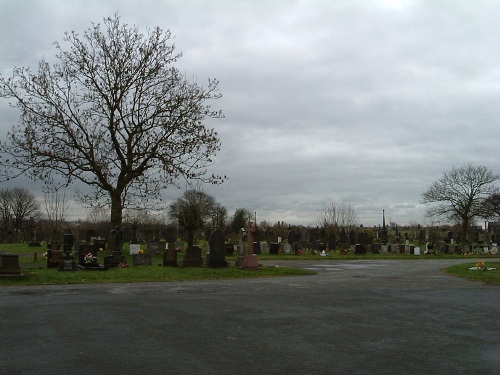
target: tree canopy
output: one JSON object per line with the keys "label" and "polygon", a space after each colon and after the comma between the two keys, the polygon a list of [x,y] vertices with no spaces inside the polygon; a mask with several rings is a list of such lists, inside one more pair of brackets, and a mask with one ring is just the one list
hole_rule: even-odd
{"label": "tree canopy", "polygon": [[111,226],[121,225],[123,208],[134,204],[144,206],[150,200],[159,198],[161,190],[183,179],[214,183],[222,181],[220,177],[208,174],[207,168],[213,164],[213,157],[220,148],[220,141],[215,130],[206,127],[203,122],[208,118],[221,118],[223,113],[211,109],[207,101],[220,98],[217,81],[208,79],[207,88],[189,80],[173,65],[182,56],[175,53],[170,31],[164,31],[158,27],[142,35],[137,28],[121,24],[119,15],[104,19],[103,24],[95,24],[81,35],[74,32],[64,34],[64,46],[56,42],[58,64],[51,65],[43,59],[39,64],[37,73],[27,68],[15,68],[10,78],[0,77],[0,95],[11,100],[21,113],[19,123],[13,126],[5,141],[0,142],[2,172],[5,179],[25,174],[34,179],[54,180],[55,176],[63,176],[65,184],[79,182],[91,187],[91,193],[81,193],[80,198],[91,206],[98,203],[111,206]]}
{"label": "tree canopy", "polygon": [[466,235],[470,226],[473,222],[475,218],[484,217],[485,211],[485,201],[498,189],[494,184],[500,177],[484,166],[476,166],[469,164],[464,166],[453,168],[449,171],[444,172],[442,177],[431,185],[422,195],[423,203],[437,203],[426,211],[428,216],[437,216],[455,222],[461,223],[463,235]]}
{"label": "tree canopy", "polygon": [[204,227],[218,205],[213,197],[198,189],[191,189],[185,191],[182,196],[171,203],[169,209],[169,214],[171,218],[176,220],[180,226],[186,230],[188,237],[188,247],[193,246],[194,232]]}

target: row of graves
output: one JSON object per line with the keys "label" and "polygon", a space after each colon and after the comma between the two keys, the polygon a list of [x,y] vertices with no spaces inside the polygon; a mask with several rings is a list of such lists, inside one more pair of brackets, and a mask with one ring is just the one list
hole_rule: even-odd
{"label": "row of graves", "polygon": [[[92,238],[90,242],[74,242],[73,234],[64,234],[62,243],[52,242],[48,244],[46,256],[47,268],[56,268],[61,271],[75,271],[79,269],[94,271],[104,271],[114,267],[129,267],[122,250],[111,251],[109,255],[104,256],[104,264],[98,264],[98,253],[106,251],[106,240],[99,238]],[[201,247],[194,245],[186,249],[182,260],[178,260],[178,255],[184,247],[184,242],[177,242],[177,231],[172,231],[164,241],[150,241],[142,243],[133,238],[130,244],[130,252],[133,266],[152,265],[154,254],[162,254],[162,266],[202,267],[204,264]],[[227,243],[223,232],[219,230],[213,230],[207,243],[206,258],[206,266],[211,267],[227,267],[228,263],[225,258],[227,249]],[[121,234],[117,228],[115,235],[115,249],[122,249]],[[75,256],[73,256],[72,249],[75,245]]]}

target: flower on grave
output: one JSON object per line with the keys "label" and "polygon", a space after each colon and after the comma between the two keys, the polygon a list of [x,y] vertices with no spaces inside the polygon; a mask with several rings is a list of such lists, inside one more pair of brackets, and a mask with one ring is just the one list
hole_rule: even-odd
{"label": "flower on grave", "polygon": [[119,267],[122,268],[127,268],[128,266],[129,265],[125,262],[121,262],[120,264],[119,262]]}
{"label": "flower on grave", "polygon": [[88,253],[84,258],[84,262],[87,264],[93,263],[97,257],[95,257],[92,253]]}
{"label": "flower on grave", "polygon": [[144,254],[144,250],[142,249],[140,249],[139,253],[142,254]]}
{"label": "flower on grave", "polygon": [[483,260],[479,260],[479,262],[478,260],[476,266],[478,270],[486,270],[487,268],[484,261]]}
{"label": "flower on grave", "polygon": [[42,254],[43,257],[47,257],[48,253],[46,252]]}

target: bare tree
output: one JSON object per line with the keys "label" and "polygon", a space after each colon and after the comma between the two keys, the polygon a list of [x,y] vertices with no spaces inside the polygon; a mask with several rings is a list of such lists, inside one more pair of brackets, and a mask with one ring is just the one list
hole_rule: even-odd
{"label": "bare tree", "polygon": [[[8,189],[4,189],[0,190],[0,209],[4,223],[13,233],[17,233],[23,229],[28,223],[31,225],[40,218],[41,214],[40,209],[40,204],[34,194],[31,193],[28,189],[19,187]],[[35,228],[30,228],[33,232]],[[6,223],[5,220],[9,220]]]}
{"label": "bare tree", "polygon": [[338,202],[334,200],[329,200],[318,214],[317,217],[318,226],[324,229],[329,234],[333,234],[337,235],[337,232],[342,228],[349,229],[357,225],[357,212],[350,202]]}
{"label": "bare tree", "polygon": [[67,33],[64,38],[67,48],[56,43],[59,63],[51,66],[44,59],[39,63],[38,72],[33,74],[28,68],[15,68],[11,78],[0,77],[0,96],[12,99],[21,113],[20,122],[8,133],[7,140],[0,143],[4,176],[10,178],[25,174],[32,178],[46,180],[62,175],[65,185],[77,181],[91,187],[91,192],[81,192],[80,198],[90,206],[104,203],[111,207],[111,228],[122,225],[123,208],[135,205],[145,206],[159,197],[161,189],[173,184],[177,185],[180,178],[213,183],[222,182],[220,177],[207,174],[207,167],[213,163],[212,157],[220,148],[220,142],[216,132],[202,124],[206,118],[222,118],[221,112],[212,110],[205,102],[220,97],[217,80],[208,80],[207,88],[188,80],[173,65],[182,55],[174,53],[171,31],[164,31],[158,27],[144,35],[136,28],[121,24],[119,15],[104,20],[102,30],[100,24],[94,24],[81,36],[75,32]]}
{"label": "bare tree", "polygon": [[50,238],[52,240],[57,240],[62,232],[68,211],[70,207],[70,203],[67,197],[66,190],[65,188],[59,189],[53,185],[46,185],[44,193],[44,201],[43,203],[47,220],[45,221],[46,229],[46,233]]}
{"label": "bare tree", "polygon": [[494,184],[500,177],[496,175],[485,166],[476,166],[469,164],[444,172],[441,178],[433,183],[422,195],[423,203],[437,203],[426,211],[428,216],[436,216],[454,222],[461,222],[463,242],[467,237],[468,231],[475,218],[484,216],[484,203],[486,199],[494,193],[497,189]]}

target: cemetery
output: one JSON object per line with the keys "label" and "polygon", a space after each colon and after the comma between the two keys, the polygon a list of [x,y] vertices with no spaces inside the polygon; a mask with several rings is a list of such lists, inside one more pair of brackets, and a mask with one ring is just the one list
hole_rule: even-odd
{"label": "cemetery", "polygon": [[[3,267],[0,271],[0,283],[20,279],[36,279],[36,274],[43,272],[48,279],[47,283],[51,283],[48,273],[69,283],[91,281],[98,282],[167,281],[171,279],[195,278],[242,277],[269,276],[287,274],[287,270],[277,270],[270,266],[263,267],[260,261],[301,259],[308,260],[388,259],[424,259],[429,257],[460,258],[496,258],[498,254],[497,246],[486,233],[474,232],[475,242],[461,247],[451,231],[422,230],[410,232],[396,228],[354,228],[350,230],[341,229],[334,233],[327,233],[319,228],[297,227],[292,226],[263,230],[250,222],[247,228],[242,228],[236,233],[229,230],[207,229],[198,233],[195,244],[189,247],[182,232],[178,227],[168,226],[160,233],[161,239],[149,238],[135,228],[131,232],[117,228],[113,229],[109,238],[100,237],[93,231],[76,235],[69,232],[62,235],[60,241],[42,242],[36,247],[26,244],[5,244],[0,253]],[[289,270],[293,275],[302,272]],[[70,273],[79,274],[71,279]]]}

